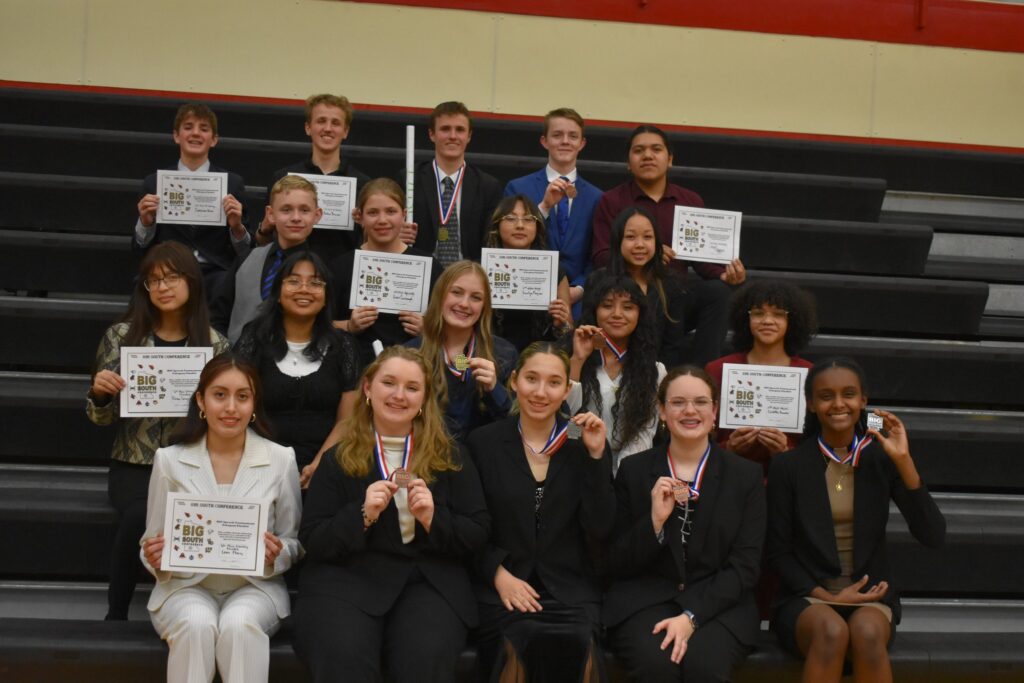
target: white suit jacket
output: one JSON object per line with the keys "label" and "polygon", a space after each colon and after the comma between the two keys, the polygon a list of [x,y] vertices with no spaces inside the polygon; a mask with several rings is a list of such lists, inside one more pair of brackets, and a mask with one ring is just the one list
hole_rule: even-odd
{"label": "white suit jacket", "polygon": [[[281,539],[283,547],[274,564],[267,566],[262,577],[246,576],[248,581],[268,595],[274,603],[278,616],[284,618],[290,614],[290,600],[281,575],[303,554],[297,535],[301,514],[300,488],[294,450],[272,442],[248,430],[244,452],[228,496],[236,497],[269,498],[272,502],[268,517],[268,530]],[[221,495],[211,464],[204,437],[196,443],[174,445],[156,450],[149,487],[146,530],[143,539],[154,537],[163,530],[167,495],[170,491],[207,495]],[[149,565],[141,551],[142,562],[157,580],[147,605],[150,611],[157,611],[169,596],[179,589],[199,584],[206,577],[207,573],[187,573],[162,571]]]}

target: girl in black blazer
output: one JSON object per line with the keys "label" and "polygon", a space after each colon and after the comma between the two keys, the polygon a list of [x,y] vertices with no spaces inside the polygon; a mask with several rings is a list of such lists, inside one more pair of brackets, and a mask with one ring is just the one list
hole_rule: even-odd
{"label": "girl in black blazer", "polygon": [[557,413],[568,392],[569,358],[549,342],[536,342],[524,349],[509,382],[518,399],[519,414],[472,432],[467,444],[475,461],[493,521],[492,538],[477,559],[477,594],[482,614],[478,637],[481,680],[603,681],[603,662],[597,643],[599,616],[599,591],[589,557],[593,544],[603,541],[612,530],[615,510],[605,424],[593,413],[582,413],[565,422]]}
{"label": "girl in black blazer", "polygon": [[717,414],[717,388],[705,372],[691,365],[670,370],[658,390],[659,413],[671,437],[669,448],[656,447],[627,458],[621,465],[615,483],[618,505],[615,534],[607,559],[613,581],[604,601],[603,619],[609,630],[609,642],[634,681],[726,681],[756,641],[760,625],[753,590],[759,571],[765,528],[765,497],[760,466],[719,448],[711,438]]}
{"label": "girl in black blazer", "polygon": [[428,366],[419,352],[403,347],[389,347],[367,368],[360,387],[365,397],[346,421],[343,441],[323,458],[313,477],[305,503],[299,534],[309,560],[302,571],[295,617],[295,650],[311,669],[315,682],[382,680],[382,671],[398,682],[452,681],[468,629],[477,624],[477,608],[464,561],[485,543],[491,525],[474,465],[448,437],[433,392]]}
{"label": "girl in black blazer", "polygon": [[898,592],[892,584],[885,539],[890,499],[897,503],[914,537],[931,548],[943,543],[946,523],[913,465],[904,424],[890,412],[875,409],[874,414],[882,418],[884,431],[867,427],[864,372],[854,360],[834,357],[814,365],[806,380],[807,417],[804,442],[796,449],[776,456],[769,471],[768,494],[769,507],[768,558],[781,575],[781,590],[772,624],[784,647],[805,659],[803,681],[839,682],[847,655],[852,661],[854,680],[881,683],[893,680],[886,646],[901,615]]}

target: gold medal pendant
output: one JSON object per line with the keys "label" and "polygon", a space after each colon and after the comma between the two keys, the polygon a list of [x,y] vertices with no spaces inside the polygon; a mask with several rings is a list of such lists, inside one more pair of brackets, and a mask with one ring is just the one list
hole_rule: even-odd
{"label": "gold medal pendant", "polygon": [[837,482],[835,486],[835,490],[838,492],[842,492],[843,488],[842,483],[840,480],[839,482]]}
{"label": "gold medal pendant", "polygon": [[447,242],[449,238],[449,233],[447,228],[441,227],[438,232],[438,241],[443,242]]}
{"label": "gold medal pendant", "polygon": [[454,362],[455,367],[460,373],[468,369],[470,365],[468,357],[464,354],[459,354],[455,357]]}

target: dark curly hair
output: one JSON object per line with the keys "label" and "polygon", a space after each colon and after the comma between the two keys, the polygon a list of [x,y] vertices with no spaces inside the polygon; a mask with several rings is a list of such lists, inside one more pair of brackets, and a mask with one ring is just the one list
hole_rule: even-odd
{"label": "dark curly hair", "polygon": [[[824,371],[835,368],[847,369],[857,376],[862,394],[867,395],[868,391],[866,376],[862,367],[852,358],[841,356],[837,356],[824,359],[818,362],[810,369],[806,378],[804,390],[807,407],[803,432],[804,437],[817,437],[821,432],[821,425],[816,414],[810,408],[811,401],[813,396],[813,384],[816,377]],[[861,435],[867,432],[867,410],[862,410],[854,430]]]}
{"label": "dark curly hair", "polygon": [[[597,325],[596,311],[599,305],[609,295],[624,294],[639,308],[637,326],[630,338],[615,403],[611,410],[613,424],[608,432],[620,446],[630,442],[656,414],[658,377],[656,362],[658,346],[655,336],[652,315],[646,298],[636,283],[630,277],[606,275],[589,288],[585,298],[581,324]],[[594,406],[596,414],[602,412],[603,406],[596,372],[601,363],[599,354],[594,353],[586,360],[580,372],[580,381],[582,385],[582,405]]]}
{"label": "dark curly hair", "polygon": [[787,329],[784,339],[784,347],[787,354],[793,356],[805,349],[817,331],[816,301],[809,292],[788,282],[779,280],[764,279],[750,281],[737,290],[732,296],[730,304],[730,324],[733,334],[733,349],[738,352],[747,352],[752,349],[755,342],[750,326],[748,310],[767,304],[788,311],[787,322]]}

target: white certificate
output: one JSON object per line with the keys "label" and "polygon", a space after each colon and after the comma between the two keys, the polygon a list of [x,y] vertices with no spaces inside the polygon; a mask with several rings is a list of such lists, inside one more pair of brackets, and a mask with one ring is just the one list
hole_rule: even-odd
{"label": "white certificate", "polygon": [[120,417],[176,417],[186,415],[203,368],[213,356],[213,347],[121,347],[120,373],[127,384],[120,394]]}
{"label": "white certificate", "polygon": [[671,248],[675,251],[677,259],[692,261],[726,264],[739,257],[742,213],[737,212],[681,206],[675,206]]}
{"label": "white certificate", "polygon": [[723,364],[722,384],[719,426],[724,429],[734,429],[742,427],[772,427],[788,433],[802,433],[806,409],[804,386],[808,369],[802,368],[737,364]]}
{"label": "white certificate", "polygon": [[493,308],[530,310],[547,310],[551,301],[557,298],[559,251],[483,248],[481,263],[488,276],[491,293],[491,302]]}
{"label": "white certificate", "polygon": [[226,226],[226,218],[223,208],[223,199],[228,193],[228,174],[223,172],[190,173],[162,170],[157,170],[157,193],[159,200],[157,222],[161,223],[218,226]]}
{"label": "white certificate", "polygon": [[164,526],[164,546],[160,568],[165,571],[244,575],[263,575],[265,562],[265,549],[264,534],[268,525],[269,499],[238,498],[169,492],[167,498]]}
{"label": "white certificate", "polygon": [[379,312],[398,313],[405,311],[425,313],[429,300],[429,290],[432,262],[431,257],[356,250],[354,254],[354,259],[349,307],[353,309],[362,306],[375,306]]}
{"label": "white certificate", "polygon": [[354,230],[354,224],[352,214],[352,209],[355,202],[357,180],[352,177],[291,173],[309,181],[317,188],[318,206],[324,211],[319,223],[315,224],[315,228],[338,230]]}

